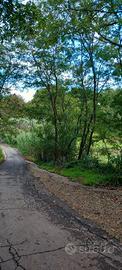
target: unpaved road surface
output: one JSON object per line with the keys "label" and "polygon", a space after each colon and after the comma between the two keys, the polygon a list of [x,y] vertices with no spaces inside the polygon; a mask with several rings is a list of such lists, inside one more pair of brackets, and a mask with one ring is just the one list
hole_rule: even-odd
{"label": "unpaved road surface", "polygon": [[42,184],[41,190],[36,189],[34,182],[34,178],[29,171],[26,163],[16,150],[4,145],[3,146],[2,146],[6,155],[6,161],[0,165],[0,270],[18,270],[22,269],[27,270],[78,270],[84,269],[97,270],[107,270],[122,269],[122,263],[121,258],[122,252],[121,247],[118,241],[114,239],[110,239],[107,234],[96,227],[92,224],[80,219],[62,202],[48,192]]}
{"label": "unpaved road surface", "polygon": [[59,198],[67,204],[71,208],[76,211],[77,214],[82,218],[89,220],[89,223],[93,222],[102,229],[106,231],[111,237],[115,237],[122,243],[122,187],[102,187],[86,186],[79,183],[75,181],[72,181],[66,177],[57,174],[41,169],[35,164],[32,162],[28,162],[28,166],[32,173],[36,177],[34,182],[38,190],[40,190],[39,184],[41,185],[43,184],[48,191]]}

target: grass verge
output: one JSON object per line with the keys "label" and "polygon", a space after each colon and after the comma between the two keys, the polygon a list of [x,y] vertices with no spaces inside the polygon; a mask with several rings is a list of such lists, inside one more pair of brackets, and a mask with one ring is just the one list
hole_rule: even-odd
{"label": "grass verge", "polygon": [[1,164],[4,160],[4,157],[2,149],[0,147],[0,162]]}
{"label": "grass verge", "polygon": [[24,155],[25,159],[26,159],[35,163],[42,169],[46,170],[50,172],[58,174],[62,176],[68,177],[69,179],[70,180],[74,182],[78,182],[84,185],[95,186],[109,186],[113,187],[122,186],[122,177],[120,173],[120,168],[119,170],[115,170],[115,168],[109,165],[102,164],[96,163],[96,160],[91,162],[90,160],[86,161],[78,162],[74,161],[63,165],[65,166],[63,167],[62,167],[55,165],[51,162],[49,163],[40,161],[35,157]]}
{"label": "grass verge", "polygon": [[63,168],[52,165],[54,164],[49,163],[37,162],[37,163],[41,169],[44,169],[50,172],[54,173],[67,177],[72,181],[75,181],[85,185],[97,185],[103,182],[104,180],[104,175],[103,175],[96,171],[92,169],[87,169],[76,166],[72,168]]}

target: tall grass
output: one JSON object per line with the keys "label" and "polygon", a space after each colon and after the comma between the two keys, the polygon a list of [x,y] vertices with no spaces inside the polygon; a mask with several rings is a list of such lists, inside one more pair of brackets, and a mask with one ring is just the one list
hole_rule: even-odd
{"label": "tall grass", "polygon": [[16,139],[17,143],[17,146],[19,150],[20,150],[23,155],[31,157],[38,158],[40,153],[40,139],[35,132],[23,132],[25,131],[22,132],[18,135]]}
{"label": "tall grass", "polygon": [[0,149],[0,163],[4,160],[4,156],[1,148]]}

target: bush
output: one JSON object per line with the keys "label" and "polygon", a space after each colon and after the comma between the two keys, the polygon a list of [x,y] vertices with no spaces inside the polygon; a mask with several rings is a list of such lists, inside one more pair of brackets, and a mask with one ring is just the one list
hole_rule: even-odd
{"label": "bush", "polygon": [[81,160],[77,160],[65,163],[64,167],[67,168],[80,167],[78,168],[84,169],[82,168],[89,169],[94,169],[99,168],[100,165],[99,164],[98,160],[94,158],[93,158],[90,156],[84,156]]}
{"label": "bush", "polygon": [[104,175],[104,176],[100,184],[111,186],[118,186],[122,185],[122,176],[118,174],[115,173],[113,174]]}
{"label": "bush", "polygon": [[[112,168],[113,169],[113,173],[112,173],[111,177],[110,177],[108,182],[115,185],[122,185],[122,154],[119,155],[115,157],[111,157],[109,163],[109,164]],[[106,180],[107,182],[107,179]]]}
{"label": "bush", "polygon": [[118,185],[122,185],[122,158],[119,154],[119,156],[111,158],[108,164],[104,164],[100,163],[97,159],[93,158],[90,156],[83,156],[85,157],[81,160],[76,160],[71,162],[65,163],[64,167],[67,168],[73,168],[77,170],[79,167],[82,173],[85,169],[86,170],[94,173],[95,171],[99,175],[101,180],[97,182],[99,183],[97,184],[108,185],[112,185],[116,186]]}
{"label": "bush", "polygon": [[99,167],[99,161],[95,158],[93,158],[93,157],[89,155],[90,156],[84,156],[84,157],[81,161],[81,168],[82,166],[89,169],[98,169]]}
{"label": "bush", "polygon": [[15,135],[9,134],[11,133],[6,133],[3,138],[4,142],[11,145],[16,145],[16,139]]}
{"label": "bush", "polygon": [[34,132],[22,132],[17,136],[16,141],[17,139],[17,144],[18,148],[22,153],[22,154],[33,157],[38,158],[40,154],[40,139],[36,133]]}
{"label": "bush", "polygon": [[119,155],[115,156],[117,157],[111,157],[109,162],[111,162],[109,163],[113,165],[112,166],[116,169],[114,170],[118,171],[122,173],[122,154]]}

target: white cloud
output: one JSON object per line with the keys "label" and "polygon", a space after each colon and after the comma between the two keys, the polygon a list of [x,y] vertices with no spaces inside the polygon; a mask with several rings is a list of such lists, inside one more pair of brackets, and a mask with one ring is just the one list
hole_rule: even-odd
{"label": "white cloud", "polygon": [[26,102],[30,101],[30,99],[31,101],[35,93],[35,90],[33,89],[26,90],[22,91],[15,89],[17,88],[12,87],[11,92],[13,94],[15,94],[21,96],[25,101]]}

